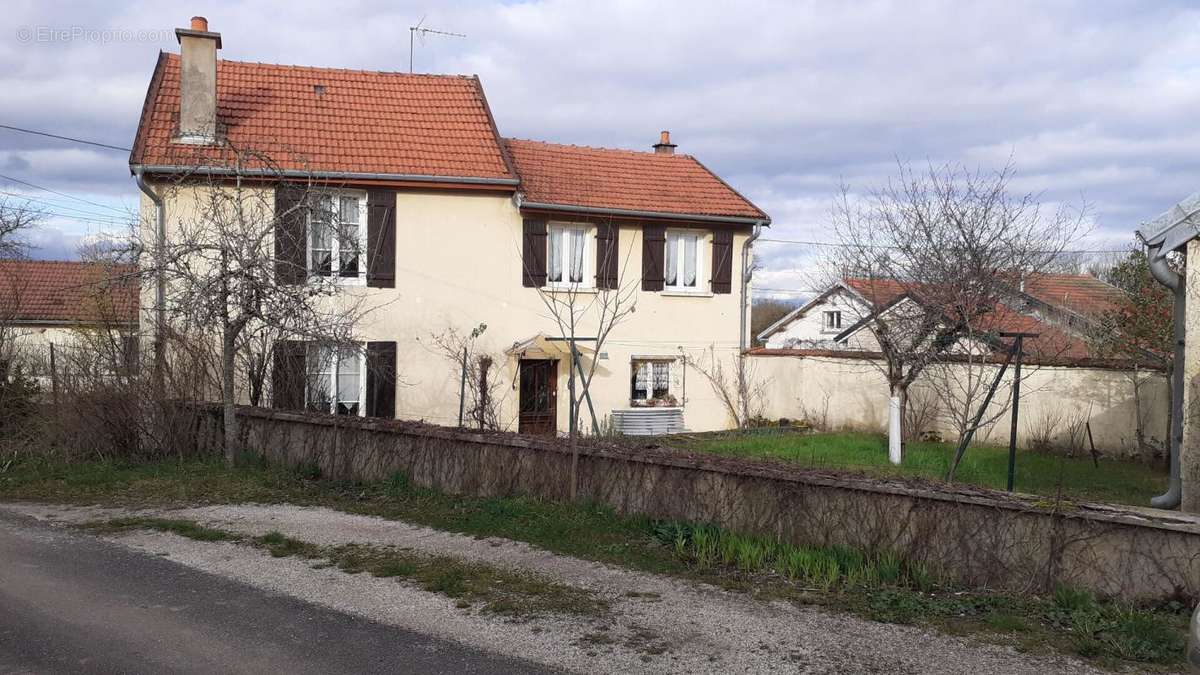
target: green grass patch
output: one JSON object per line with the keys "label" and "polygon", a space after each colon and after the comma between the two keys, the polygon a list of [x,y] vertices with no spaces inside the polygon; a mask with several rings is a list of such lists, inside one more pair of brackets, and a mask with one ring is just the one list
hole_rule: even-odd
{"label": "green grass patch", "polygon": [[148,517],[124,517],[87,524],[85,528],[94,532],[105,534],[147,529],[168,532],[191,539],[199,541],[227,541],[238,540],[238,536],[229,532],[203,526],[189,520]]}
{"label": "green grass patch", "polygon": [[263,549],[274,557],[297,557],[322,560],[322,566],[335,566],[349,574],[367,573],[378,578],[395,578],[411,582],[424,590],[460,600],[460,607],[478,606],[485,612],[526,617],[549,613],[600,616],[608,610],[607,604],[592,593],[534,575],[446,556],[431,555],[405,550],[356,544],[337,546],[319,546],[273,531],[257,537],[248,537],[232,532],[203,526],[193,521],[143,517],[114,519],[85,524],[83,528],[100,533],[116,533],[134,530],[153,530],[167,532],[202,541],[231,541]]}
{"label": "green grass patch", "polygon": [[[737,457],[782,459],[809,468],[828,470],[851,470],[874,476],[918,477],[938,481],[946,476],[956,448],[950,443],[907,442],[903,466],[889,464],[886,437],[864,433],[766,433],[735,433],[686,437],[670,443],[690,450]],[[1147,506],[1150,497],[1166,490],[1166,473],[1140,463],[1101,458],[1096,467],[1090,456],[1070,458],[1059,455],[1019,450],[1016,459],[1015,489],[1020,492],[1057,497],[1060,490],[1064,496],[1083,501],[1098,501]],[[1004,490],[1007,483],[1008,448],[981,445],[968,448],[956,472],[956,482]]]}
{"label": "green grass patch", "polygon": [[[587,504],[565,504],[524,497],[482,498],[449,495],[414,486],[402,474],[374,484],[311,478],[312,473],[252,464],[230,471],[217,462],[162,463],[143,465],[101,463],[76,465],[20,464],[0,473],[0,498],[125,506],[179,506],[200,503],[289,503],[333,508],[346,512],[373,515],[476,536],[495,536],[521,541],[561,554],[701,581],[763,597],[790,599],[883,621],[931,626],[949,632],[974,634],[988,639],[1019,640],[1025,648],[1055,648],[1103,662],[1176,665],[1181,662],[1189,609],[1182,606],[1136,607],[1064,591],[1054,598],[975,592],[940,583],[935,572],[886,553],[787,546],[773,540],[725,532],[712,526],[657,522],[644,518],[620,516],[607,507]],[[595,598],[571,595],[561,589],[537,590],[546,580],[422,558],[408,551],[319,548],[275,532],[250,542],[276,555],[314,558],[316,566],[335,565],[341,569],[406,580],[490,612],[595,611]],[[149,518],[156,530],[168,527]],[[490,586],[493,596],[478,595]]]}

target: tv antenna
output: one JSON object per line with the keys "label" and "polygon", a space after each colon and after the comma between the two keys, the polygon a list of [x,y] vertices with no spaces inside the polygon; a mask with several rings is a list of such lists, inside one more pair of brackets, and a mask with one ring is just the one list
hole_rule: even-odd
{"label": "tv antenna", "polygon": [[418,24],[409,28],[410,32],[410,73],[413,73],[413,62],[414,38],[419,34],[423,41],[425,36],[430,34],[451,37],[467,38],[465,34],[436,30],[422,26],[426,17],[422,17]]}

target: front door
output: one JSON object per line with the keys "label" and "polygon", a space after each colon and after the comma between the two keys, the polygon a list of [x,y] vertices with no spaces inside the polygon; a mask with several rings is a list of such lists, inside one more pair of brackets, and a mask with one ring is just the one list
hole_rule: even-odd
{"label": "front door", "polygon": [[520,388],[519,393],[519,423],[518,430],[520,434],[555,435],[557,428],[557,360],[542,360],[522,359],[519,363]]}

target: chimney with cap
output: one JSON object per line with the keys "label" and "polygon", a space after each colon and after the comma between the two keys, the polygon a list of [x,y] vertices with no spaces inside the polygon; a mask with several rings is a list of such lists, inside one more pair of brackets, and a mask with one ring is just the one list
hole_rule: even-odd
{"label": "chimney with cap", "polygon": [[207,18],[197,16],[192,18],[188,29],[177,28],[175,32],[181,46],[180,102],[178,135],[176,140],[187,143],[208,144],[216,142],[217,135],[216,102],[216,50],[221,49],[221,37],[219,33],[209,32]]}
{"label": "chimney with cap", "polygon": [[673,155],[675,152],[676,145],[670,142],[670,132],[665,130],[661,132],[660,141],[652,146],[656,154],[669,155]]}

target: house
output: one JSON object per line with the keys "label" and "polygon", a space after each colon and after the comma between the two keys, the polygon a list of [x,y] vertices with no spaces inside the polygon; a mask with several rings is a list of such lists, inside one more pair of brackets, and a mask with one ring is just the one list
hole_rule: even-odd
{"label": "house", "polygon": [[[276,356],[272,378],[276,383],[305,381],[302,395],[274,395],[276,407],[311,407],[319,390],[338,391],[326,411],[457,424],[460,407],[460,366],[432,346],[436,335],[486,326],[477,345],[495,360],[502,383],[497,402],[501,427],[536,434],[567,429],[569,361],[561,327],[547,314],[545,299],[565,292],[596,299],[625,286],[634,290],[634,309],[598,351],[580,341],[581,358],[598,369],[589,393],[596,427],[630,409],[649,409],[660,423],[652,428],[719,429],[730,423],[719,398],[685,363],[703,356],[721,362],[737,357],[746,342],[747,266],[752,240],[770,221],[766,214],[693,157],[679,152],[666,131],[648,152],[595,148],[502,137],[477,77],[346,70],[219,60],[222,37],[197,16],[188,29],[177,29],[181,54],[160,54],[150,83],[130,158],[130,169],[147,187],[142,203],[144,222],[155,222],[160,206],[167,240],[195,211],[185,186],[203,179],[254,181],[273,196],[276,213],[295,213],[282,180],[308,180],[363,237],[354,247],[321,236],[322,221],[280,216],[278,227],[304,246],[275,246],[276,261],[301,272],[287,283],[304,283],[308,275],[337,275],[347,295],[377,309],[358,328],[362,346],[352,358],[321,358],[319,345],[302,344]],[[153,330],[154,315],[144,313],[145,330]],[[155,304],[148,289],[145,307]]]}
{"label": "house", "polygon": [[18,363],[28,372],[40,376],[48,375],[50,351],[54,347],[63,361],[79,357],[84,351],[89,362],[99,359],[107,361],[106,369],[131,366],[137,359],[138,287],[137,270],[134,266],[74,261],[3,260],[0,264],[0,360],[7,364]]}
{"label": "house", "polygon": [[[979,321],[980,333],[1019,332],[1039,333],[1039,342],[1030,342],[1028,347],[1059,359],[1087,359],[1090,355],[1087,331],[1092,322],[1118,307],[1123,297],[1122,291],[1090,275],[1041,274],[1028,276]],[[920,303],[920,294],[893,280],[846,277],[762,331],[757,337],[769,349],[803,349],[877,351],[878,346],[870,332],[870,318],[876,312],[902,312],[910,303]]]}

